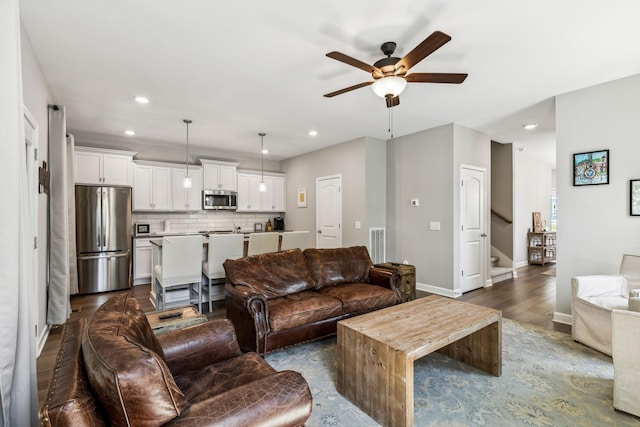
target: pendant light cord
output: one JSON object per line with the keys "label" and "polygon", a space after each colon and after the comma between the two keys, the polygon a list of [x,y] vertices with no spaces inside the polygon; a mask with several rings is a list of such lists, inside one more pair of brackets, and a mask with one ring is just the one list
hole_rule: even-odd
{"label": "pendant light cord", "polygon": [[392,108],[388,108],[388,131],[390,135],[391,139],[392,138],[394,137],[393,132],[393,115]]}
{"label": "pendant light cord", "polygon": [[261,183],[264,183],[264,136],[267,134],[263,133],[259,133],[259,136],[261,136]]}
{"label": "pendant light cord", "polygon": [[192,123],[192,120],[186,119],[182,120],[186,123],[186,129],[187,127],[186,134],[186,145],[187,143],[186,156],[185,162],[186,166],[186,176],[188,179],[189,175],[188,169],[189,151],[189,124]]}

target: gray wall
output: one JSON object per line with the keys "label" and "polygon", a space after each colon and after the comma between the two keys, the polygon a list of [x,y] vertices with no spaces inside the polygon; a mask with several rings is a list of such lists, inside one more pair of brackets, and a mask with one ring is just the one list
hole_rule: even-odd
{"label": "gray wall", "polygon": [[[485,134],[453,124],[449,124],[391,140],[387,146],[387,197],[388,201],[387,216],[387,242],[388,258],[395,261],[407,261],[416,266],[417,282],[422,285],[442,289],[444,294],[453,296],[458,287],[459,255],[459,190],[460,166],[464,164],[482,167],[487,170],[486,180],[490,182],[490,140]],[[429,222],[440,222],[440,231],[433,231],[429,229]],[[409,206],[412,199],[419,199],[420,204],[416,207]]]}
{"label": "gray wall", "polygon": [[[53,103],[53,98],[50,92],[40,67],[33,53],[32,47],[28,36],[21,26],[22,73],[23,85],[23,102],[38,124],[38,163],[41,167],[43,160],[48,162],[48,104]],[[37,324],[40,338],[46,326],[47,298],[47,269],[48,261],[47,256],[48,238],[47,221],[48,197],[46,193],[40,193],[38,199],[38,242],[39,240],[37,267],[38,271],[36,295],[37,305]]]}
{"label": "gray wall", "polygon": [[[512,152],[513,148],[513,144],[503,144],[491,141],[491,155],[492,159],[491,172],[491,208],[503,216],[513,221],[513,213],[514,209],[513,204],[513,167]],[[513,223],[509,223],[491,214],[491,243],[496,249],[509,258],[508,262],[499,265],[511,265],[514,258],[513,249]],[[508,260],[499,260],[503,262]]]}
{"label": "gray wall", "polygon": [[[342,175],[342,186],[343,246],[368,245],[368,227],[385,226],[386,216],[385,207],[386,163],[385,141],[366,137],[329,147],[286,160],[281,163],[282,170],[287,176],[287,211],[285,218],[287,229],[307,230],[315,236],[316,230],[316,178],[334,175]],[[297,189],[307,188],[307,208],[298,208],[296,201]],[[355,221],[361,221],[361,230],[356,230]]]}
{"label": "gray wall", "polygon": [[[570,278],[575,275],[596,274],[611,274],[616,272],[624,253],[640,254],[640,218],[629,216],[629,179],[640,179],[638,161],[640,157],[640,129],[637,124],[640,113],[640,74],[626,78],[558,96],[556,102],[558,225],[557,258],[556,318],[562,318],[570,313]],[[575,153],[603,149],[610,149],[610,184],[572,187],[572,160]]]}

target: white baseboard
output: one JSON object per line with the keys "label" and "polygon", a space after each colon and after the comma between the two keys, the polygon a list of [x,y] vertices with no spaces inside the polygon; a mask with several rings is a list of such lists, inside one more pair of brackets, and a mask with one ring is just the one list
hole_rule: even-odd
{"label": "white baseboard", "polygon": [[485,283],[484,288],[493,286],[493,284],[492,279],[489,279],[485,281]]}
{"label": "white baseboard", "polygon": [[568,325],[572,325],[572,315],[566,314],[564,313],[554,312],[552,321],[554,322]]}
{"label": "white baseboard", "polygon": [[432,293],[438,295],[445,296],[451,298],[457,298],[463,294],[457,290],[447,289],[431,285],[419,283],[416,284],[416,289],[422,291]]}
{"label": "white baseboard", "polygon": [[43,349],[48,337],[49,333],[51,329],[50,325],[47,324],[42,332],[42,333],[39,339],[37,349],[37,357],[39,357]]}
{"label": "white baseboard", "polygon": [[520,261],[515,263],[515,268],[518,268],[523,267],[528,265],[528,261],[524,260],[526,261]]}

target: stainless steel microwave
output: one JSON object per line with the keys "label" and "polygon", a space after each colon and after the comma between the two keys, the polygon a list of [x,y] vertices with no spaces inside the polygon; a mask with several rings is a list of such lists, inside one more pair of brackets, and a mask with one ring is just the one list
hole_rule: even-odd
{"label": "stainless steel microwave", "polygon": [[237,192],[218,190],[203,190],[202,206],[203,210],[237,210]]}

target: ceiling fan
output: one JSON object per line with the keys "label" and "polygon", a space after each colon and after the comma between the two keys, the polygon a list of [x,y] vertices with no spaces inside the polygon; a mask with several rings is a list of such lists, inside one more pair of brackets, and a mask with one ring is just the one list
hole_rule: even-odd
{"label": "ceiling fan", "polygon": [[402,58],[392,57],[396,47],[396,42],[386,42],[381,45],[381,50],[386,57],[370,65],[337,51],[329,52],[326,56],[363,70],[371,74],[374,80],[357,84],[340,90],[325,94],[324,97],[333,97],[363,87],[371,85],[375,93],[386,100],[388,109],[400,104],[399,95],[404,89],[407,83],[438,83],[461,84],[466,78],[468,74],[456,73],[415,73],[407,74],[410,68],[451,40],[451,36],[436,30],[410,52]]}

